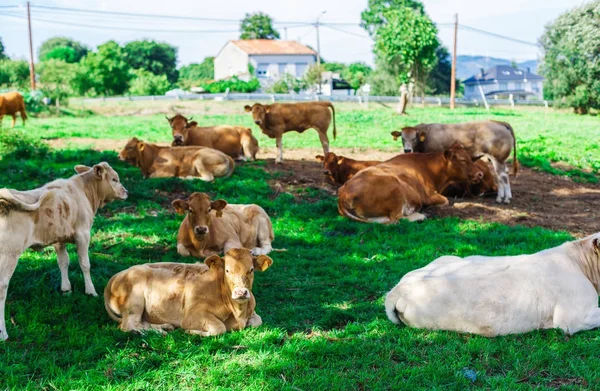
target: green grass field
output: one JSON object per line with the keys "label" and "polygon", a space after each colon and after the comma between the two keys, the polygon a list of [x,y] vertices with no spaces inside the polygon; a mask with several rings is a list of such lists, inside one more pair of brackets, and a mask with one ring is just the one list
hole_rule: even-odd
{"label": "green grass field", "polygon": [[[203,191],[233,203],[259,203],[273,219],[275,234],[274,247],[288,250],[271,254],[275,264],[264,273],[256,275],[254,291],[264,326],[209,338],[194,337],[177,330],[164,337],[156,334],[123,334],[105,312],[102,297],[86,297],[74,247],[70,247],[72,294],[60,294],[60,275],[53,250],[25,252],[10,283],[7,305],[9,341],[0,344],[0,389],[14,390],[202,390],[364,390],[499,389],[503,390],[600,389],[600,331],[583,332],[570,337],[553,330],[491,339],[448,332],[436,332],[399,327],[386,320],[382,297],[408,272],[442,255],[506,255],[533,252],[571,240],[569,233],[454,219],[432,219],[419,224],[402,222],[393,226],[369,225],[352,222],[337,215],[335,198],[318,189],[276,194],[269,186],[263,162],[244,164],[228,179],[208,183],[175,179],[143,180],[138,170],[117,160],[115,153],[84,149],[52,151],[38,145],[35,139],[55,137],[88,137],[126,139],[132,134],[153,141],[168,141],[166,121],[157,115],[146,117],[33,119],[26,129],[34,140],[6,131],[0,138],[0,186],[21,189],[36,187],[56,178],[73,175],[73,165],[107,161],[117,170],[130,193],[130,199],[107,205],[95,219],[90,250],[92,277],[99,293],[113,274],[134,264],[165,261],[196,262],[177,255],[175,237],[181,218],[168,206],[174,195]],[[518,131],[521,158],[540,165],[556,160],[587,170],[600,168],[599,140],[591,141],[598,119],[543,111],[494,111],[494,118],[509,120]],[[466,108],[454,114],[441,109],[413,109],[409,118],[400,118],[383,109],[365,112],[339,111],[339,139],[332,145],[342,147],[396,148],[387,131],[406,123],[486,118],[484,112]],[[299,137],[293,134],[284,138],[286,147],[318,146],[317,137]],[[208,115],[202,119],[250,125],[249,115]]]}

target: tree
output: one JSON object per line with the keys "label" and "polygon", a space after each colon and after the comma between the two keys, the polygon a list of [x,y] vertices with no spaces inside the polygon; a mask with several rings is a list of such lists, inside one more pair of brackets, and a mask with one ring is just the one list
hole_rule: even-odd
{"label": "tree", "polygon": [[8,57],[5,53],[5,49],[2,41],[0,37],[0,60],[8,59]]}
{"label": "tree", "polygon": [[368,4],[368,8],[361,13],[361,26],[373,37],[374,37],[378,28],[387,23],[387,19],[385,15],[389,10],[405,8],[406,7],[417,11],[419,14],[424,15],[424,6],[420,1],[416,0],[369,0]]}
{"label": "tree", "polygon": [[401,86],[401,99],[398,112],[405,114],[408,97],[415,85],[423,89],[424,81],[429,71],[434,67],[436,59],[435,51],[439,45],[437,38],[437,29],[431,20],[424,14],[407,7],[389,10],[382,14],[387,22],[377,28],[375,36],[375,52],[378,58],[384,61],[389,65],[389,69],[396,78]]}
{"label": "tree", "polygon": [[271,17],[261,12],[253,13],[254,14],[247,13],[241,23],[240,30],[241,32],[240,39],[244,40],[255,39],[279,39],[280,35],[278,31],[274,29]]}
{"label": "tree", "polygon": [[[451,59],[450,54],[445,46],[440,45],[435,51],[437,61],[436,64],[430,72],[426,82],[427,89],[429,93],[437,94],[438,95],[450,93],[451,71]],[[457,92],[460,88],[460,80],[456,78],[455,83]]]}
{"label": "tree", "polygon": [[321,80],[321,75],[324,71],[323,65],[314,64],[309,66],[304,76],[303,80],[307,87],[317,87]]}
{"label": "tree", "polygon": [[162,95],[169,90],[170,84],[166,75],[156,75],[143,69],[131,70],[132,75],[132,79],[130,83],[129,92],[132,95],[144,96],[149,95]]}
{"label": "tree", "polygon": [[76,78],[78,64],[68,63],[64,61],[56,59],[49,59],[40,63],[38,68],[40,89],[43,91],[44,95],[54,100],[61,100],[67,97],[74,95],[75,91],[73,87],[75,76]]}
{"label": "tree", "polygon": [[125,93],[128,89],[131,76],[129,64],[124,60],[125,54],[124,49],[114,41],[109,41],[97,47],[98,51],[87,55],[81,63],[82,65],[76,79],[77,86],[81,94],[92,95],[100,94],[103,95],[119,95]]}
{"label": "tree", "polygon": [[[54,37],[43,42],[38,49],[38,58],[42,61],[49,59],[59,59],[68,62],[79,62],[82,58],[86,56],[89,51],[87,47],[78,42],[66,37]],[[64,57],[58,57],[61,53]],[[66,48],[70,48],[72,50],[64,49]],[[57,49],[62,48],[62,51]]]}
{"label": "tree", "polygon": [[208,80],[214,80],[214,57],[207,57],[200,63],[194,63],[184,66],[179,69],[179,75],[178,84],[183,88],[189,88],[195,84],[197,85]]}
{"label": "tree", "polygon": [[345,64],[336,62],[322,62],[323,67],[324,71],[337,72],[341,73],[341,72],[345,70],[347,66]]}
{"label": "tree", "polygon": [[355,91],[359,89],[363,85],[367,82],[367,78],[368,78],[372,71],[371,67],[365,64],[360,62],[349,64],[341,73],[342,78],[348,82]]}
{"label": "tree", "polygon": [[6,59],[4,60],[0,60],[0,89],[27,89],[29,85],[29,65],[27,61],[21,60],[14,60]]}
{"label": "tree", "polygon": [[139,41],[133,41],[128,43],[124,46],[125,60],[132,69],[143,69],[157,75],[166,75],[169,82],[174,83],[178,77],[178,73],[176,68],[177,58],[177,48],[165,43],[161,43],[148,40],[143,40]]}
{"label": "tree", "polygon": [[600,109],[600,29],[597,24],[600,19],[600,0],[596,0],[589,3],[573,9],[561,15],[552,23],[545,27],[545,31],[540,40],[544,54],[541,66],[541,70],[547,81],[544,87],[546,97],[573,108],[576,113],[587,114],[591,108]]}

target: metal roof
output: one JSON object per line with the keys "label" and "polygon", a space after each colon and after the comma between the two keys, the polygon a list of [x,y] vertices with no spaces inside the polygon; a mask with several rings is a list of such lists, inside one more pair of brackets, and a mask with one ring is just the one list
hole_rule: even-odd
{"label": "metal roof", "polygon": [[316,55],[316,52],[308,47],[296,41],[273,40],[263,39],[257,39],[253,40],[235,40],[229,41],[246,53],[250,55]]}
{"label": "metal roof", "polygon": [[482,76],[480,73],[475,74],[463,82],[466,84],[471,83],[478,83],[496,81],[517,81],[526,79],[529,80],[544,80],[544,78],[528,71],[504,65],[498,65],[486,70]]}

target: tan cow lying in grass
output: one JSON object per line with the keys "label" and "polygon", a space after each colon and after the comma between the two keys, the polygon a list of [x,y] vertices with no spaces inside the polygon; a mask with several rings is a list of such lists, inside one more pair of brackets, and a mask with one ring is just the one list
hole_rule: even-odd
{"label": "tan cow lying in grass", "polygon": [[199,127],[197,122],[189,120],[182,115],[178,114],[170,118],[166,117],[172,129],[173,141],[171,146],[202,146],[212,148],[220,151],[228,155],[236,160],[255,160],[259,149],[258,141],[253,135],[251,129],[239,126],[234,126],[224,125],[205,127]]}
{"label": "tan cow lying in grass", "polygon": [[253,204],[244,205],[240,204],[229,204],[223,200],[212,201],[206,193],[193,193],[186,202],[180,199],[173,201],[172,205],[179,214],[187,213],[180,226],[177,238],[177,250],[180,255],[201,258],[213,254],[219,254],[233,248],[246,248],[251,249],[253,255],[265,255],[272,251],[271,243],[275,239],[270,218],[260,206]]}
{"label": "tan cow lying in grass", "polygon": [[77,174],[68,179],[58,179],[34,190],[20,191],[9,189],[0,189],[0,310],[1,314],[0,339],[4,340],[8,338],[4,317],[5,301],[9,282],[21,254],[28,248],[39,250],[50,245],[54,245],[61,274],[61,291],[71,291],[71,286],[68,276],[69,257],[66,250],[66,243],[76,243],[79,264],[84,276],[85,293],[97,296],[90,274],[90,263],[88,253],[90,238],[90,230],[97,210],[107,203],[117,199],[126,199],[128,194],[120,182],[118,174],[106,163],[99,163],[92,168],[84,166],[75,166]]}
{"label": "tan cow lying in grass", "polygon": [[439,153],[416,154],[410,153],[400,155],[381,164],[363,169],[341,187],[338,192],[338,209],[340,214],[354,220],[363,222],[396,223],[400,218],[405,218],[411,221],[423,220],[426,216],[418,212],[422,207],[432,205],[447,205],[450,201],[440,193],[452,182],[468,182],[482,175],[480,171],[474,169],[470,154],[461,146],[457,143],[449,150]]}
{"label": "tan cow lying in grass", "polygon": [[452,256],[440,257],[425,267],[406,274],[387,295],[385,305],[387,316],[394,323],[402,322],[411,327],[448,330],[491,336],[522,333],[538,329],[559,328],[569,334],[600,327],[600,309],[598,303],[600,276],[600,232],[583,239],[565,243],[559,246],[529,255],[492,257],[474,256],[463,258]]}
{"label": "tan cow lying in grass", "polygon": [[16,113],[19,112],[23,122],[23,127],[27,118],[23,96],[17,92],[7,92],[9,93],[0,94],[0,129],[2,126],[2,120],[4,115],[12,115],[12,126],[14,129],[16,122]]}
{"label": "tan cow lying in grass", "polygon": [[213,255],[204,260],[204,264],[160,263],[137,265],[114,275],[109,281],[104,291],[105,307],[110,317],[119,323],[122,331],[136,331],[155,330],[163,333],[174,328],[183,328],[187,333],[208,336],[220,335],[228,331],[260,326],[262,321],[259,315],[255,313],[256,303],[252,290],[255,270],[266,271],[272,264],[273,260],[264,254],[254,258],[248,249],[230,249],[223,258]]}
{"label": "tan cow lying in grass", "polygon": [[218,177],[228,177],[234,172],[235,164],[232,158],[221,152],[210,148],[200,147],[165,147],[141,141],[133,137],[119,154],[119,159],[130,163],[140,168],[144,177],[149,178],[172,177],[181,177],[187,179],[198,178],[205,181],[211,181]]}

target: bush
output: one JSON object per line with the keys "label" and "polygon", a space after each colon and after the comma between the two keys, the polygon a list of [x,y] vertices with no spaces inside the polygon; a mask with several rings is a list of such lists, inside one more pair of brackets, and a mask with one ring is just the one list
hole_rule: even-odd
{"label": "bush", "polygon": [[171,86],[166,75],[156,75],[148,71],[141,69],[131,70],[132,78],[130,83],[129,92],[132,95],[142,96],[151,95],[162,95],[169,90]]}
{"label": "bush", "polygon": [[44,94],[40,91],[29,91],[22,94],[25,102],[26,110],[30,113],[38,113],[48,111],[48,106],[43,103]]}
{"label": "bush", "polygon": [[0,60],[0,89],[24,89],[29,88],[30,79],[29,78],[29,65],[27,61],[21,60]]}
{"label": "bush", "polygon": [[55,101],[64,99],[75,94],[75,91],[73,86],[77,73],[78,64],[68,63],[64,61],[56,59],[50,59],[40,63],[38,69],[40,90],[48,97]]}
{"label": "bush", "polygon": [[258,79],[254,78],[247,82],[239,79],[236,77],[232,77],[231,79],[215,81],[215,82],[203,84],[202,86],[207,92],[212,93],[224,93],[229,87],[229,91],[232,92],[248,93],[256,91],[260,88],[260,84]]}
{"label": "bush", "polygon": [[296,79],[296,78],[289,74],[285,74],[283,77],[278,80],[271,86],[267,90],[267,92],[272,93],[289,93],[293,91],[297,93],[306,87],[306,85],[303,80]]}
{"label": "bush", "polygon": [[184,66],[179,69],[179,75],[178,84],[181,88],[188,89],[192,87],[207,83],[208,81],[213,80],[214,74],[214,57],[206,57],[202,63],[194,63]]}

